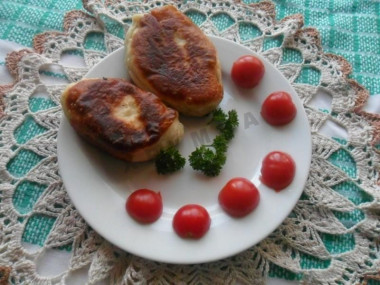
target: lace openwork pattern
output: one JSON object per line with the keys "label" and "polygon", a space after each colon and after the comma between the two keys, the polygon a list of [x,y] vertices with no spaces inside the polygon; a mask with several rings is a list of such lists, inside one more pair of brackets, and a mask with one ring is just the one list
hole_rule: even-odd
{"label": "lace openwork pattern", "polygon": [[[318,30],[303,27],[302,15],[294,15],[276,22],[274,4],[267,1],[249,5],[234,1],[150,1],[140,2],[84,0],[84,6],[89,12],[71,11],[66,15],[63,32],[48,32],[36,36],[33,50],[23,50],[9,54],[6,65],[16,80],[13,85],[1,86],[0,91],[3,95],[0,124],[0,265],[0,281],[10,280],[15,284],[64,284],[72,272],[88,267],[88,283],[92,284],[107,278],[111,284],[233,284],[237,282],[263,285],[271,269],[276,266],[292,272],[308,284],[354,284],[378,276],[380,265],[380,190],[378,184],[379,153],[375,146],[380,137],[378,116],[361,111],[369,93],[356,82],[348,78],[352,67],[342,58],[322,51]],[[173,4],[190,17],[208,34],[220,36],[238,42],[263,55],[281,71],[292,84],[303,102],[310,122],[313,148],[311,169],[303,195],[291,214],[276,231],[257,245],[242,253],[221,261],[198,265],[173,265],[153,262],[129,254],[114,247],[89,228],[71,203],[58,173],[57,154],[57,134],[62,114],[58,99],[67,83],[77,81],[97,62],[123,45],[123,35],[130,25],[132,14],[143,13],[165,4]],[[50,249],[72,250],[68,269],[54,277],[42,277],[36,271],[38,260]],[[25,233],[36,216],[51,222],[43,243],[38,250],[31,252],[24,247]],[[20,211],[15,198],[27,183],[40,191],[27,211]],[[346,141],[329,138],[321,133],[321,128],[328,121],[345,129],[348,134]],[[60,57],[68,51],[75,51],[84,57],[84,67],[66,66]],[[91,33],[101,33],[104,37],[104,50],[86,49],[86,36]],[[332,98],[329,110],[317,108],[310,103],[320,92],[327,94]],[[335,163],[331,158],[345,154],[355,166],[354,171],[347,171],[347,167]],[[354,199],[344,191],[345,187],[357,192],[358,199]],[[38,93],[44,93],[46,98],[35,108]],[[16,136],[22,131],[34,131],[32,136]],[[44,79],[49,72],[55,76],[55,82]],[[349,244],[347,250],[335,251],[334,246],[342,248]],[[242,33],[244,29],[252,32]]]}

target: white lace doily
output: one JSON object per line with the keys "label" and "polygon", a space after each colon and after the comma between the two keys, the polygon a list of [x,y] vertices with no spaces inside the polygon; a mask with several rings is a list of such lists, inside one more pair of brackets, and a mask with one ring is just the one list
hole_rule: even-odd
{"label": "white lace doily", "polygon": [[[220,1],[147,1],[143,3],[116,1],[85,0],[84,5],[88,12],[70,11],[65,18],[64,32],[47,32],[36,37],[33,50],[24,50],[10,54],[7,59],[7,66],[16,79],[14,84],[0,87],[3,98],[3,111],[0,123],[0,280],[10,280],[15,284],[64,284],[71,275],[82,269],[88,270],[88,283],[92,284],[108,278],[110,284],[234,284],[238,282],[249,284],[264,284],[272,264],[293,272],[308,284],[354,284],[377,274],[380,267],[380,192],[378,184],[379,154],[374,145],[379,139],[379,117],[362,111],[369,93],[349,77],[351,66],[342,57],[323,53],[318,32],[311,28],[304,28],[302,15],[294,15],[276,22],[273,3],[267,1],[249,5],[230,0]],[[171,3],[190,16],[205,20],[199,25],[206,33],[223,37],[240,43],[263,55],[279,69],[292,84],[303,102],[309,119],[312,132],[313,151],[311,171],[302,197],[291,214],[276,231],[258,245],[233,257],[213,263],[186,266],[157,263],[133,256],[114,247],[89,228],[72,205],[58,173],[56,143],[61,114],[59,98],[68,81],[77,81],[95,64],[105,56],[123,45],[123,39],[117,36],[123,35],[131,22],[131,15]],[[51,249],[68,247],[72,253],[67,270],[54,277],[42,277],[36,271],[42,256]],[[33,252],[25,248],[23,238],[29,219],[37,214],[55,219],[43,245]],[[44,185],[41,195],[29,213],[20,213],[14,203],[15,190],[23,181]],[[323,237],[349,234],[352,238],[352,249],[339,253],[329,250]],[[27,118],[32,119],[45,130],[27,141],[16,140],[14,135]],[[340,151],[349,153],[357,167],[353,176],[331,162],[330,157]],[[319,131],[328,122],[339,125],[348,132],[345,144],[327,137]],[[371,198],[362,203],[355,203],[344,195],[343,191],[336,191],[342,183],[350,183]],[[85,67],[65,66],[60,57],[67,50],[81,51],[84,58]],[[86,49],[86,36],[93,32],[103,33],[106,52]],[[18,154],[28,165],[31,153],[40,158],[38,163],[23,173],[11,169]],[[48,107],[34,111],[29,100],[38,92],[44,92],[52,102]],[[332,100],[327,112],[310,104],[320,92],[330,95]],[[335,213],[349,213],[359,210],[364,218],[349,227]],[[306,255],[329,263],[323,268],[304,267],[302,259]],[[317,71],[319,80],[312,84],[298,81],[303,71]],[[253,38],[241,37],[241,25],[256,27],[261,33]],[[285,52],[298,51],[302,56],[301,62],[284,63]],[[43,70],[61,70],[63,75],[55,81],[45,80]],[[283,39],[278,46],[268,46],[268,39]],[[231,23],[223,29],[223,16]],[[219,22],[214,21],[217,16],[222,18]]]}

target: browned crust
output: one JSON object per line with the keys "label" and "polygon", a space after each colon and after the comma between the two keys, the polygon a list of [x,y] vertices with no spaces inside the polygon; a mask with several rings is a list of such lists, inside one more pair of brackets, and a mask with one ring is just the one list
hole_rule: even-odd
{"label": "browned crust", "polygon": [[[63,106],[71,124],[75,130],[91,143],[109,151],[114,155],[118,152],[122,152],[126,153],[149,146],[157,142],[164,133],[178,116],[176,111],[166,107],[158,97],[151,93],[142,91],[127,81],[122,79],[117,79],[109,78],[107,79],[97,79],[83,80],[69,88],[67,94],[64,98]],[[128,95],[133,96],[139,108],[139,120],[143,123],[144,127],[138,130],[132,126],[112,115],[112,111]]]}
{"label": "browned crust", "polygon": [[[216,50],[212,43],[192,21],[172,6],[165,6],[165,7],[152,10],[150,14],[144,15],[139,24],[139,30],[133,36],[131,45],[133,52],[133,65],[138,69],[140,73],[149,83],[163,100],[173,100],[187,104],[200,105],[214,101],[220,102],[223,96],[223,88],[218,75],[218,71],[219,65]],[[187,43],[182,47],[178,46],[176,39]]]}

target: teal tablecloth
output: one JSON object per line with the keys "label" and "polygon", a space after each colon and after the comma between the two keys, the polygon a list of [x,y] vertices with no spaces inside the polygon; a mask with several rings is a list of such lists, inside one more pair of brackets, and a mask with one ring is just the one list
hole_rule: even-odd
{"label": "teal tablecloth", "polygon": [[[352,77],[367,88],[371,94],[380,94],[380,4],[377,0],[291,0],[287,1],[275,0],[276,6],[277,18],[281,19],[289,15],[298,13],[304,15],[305,26],[317,27],[321,35],[324,51],[344,56],[351,64],[353,68]],[[15,42],[28,47],[32,46],[33,38],[36,34],[50,30],[62,31],[63,19],[66,12],[73,9],[84,9],[80,0],[40,0],[3,0],[0,4],[0,38]],[[254,3],[260,1],[245,0],[244,3]]]}

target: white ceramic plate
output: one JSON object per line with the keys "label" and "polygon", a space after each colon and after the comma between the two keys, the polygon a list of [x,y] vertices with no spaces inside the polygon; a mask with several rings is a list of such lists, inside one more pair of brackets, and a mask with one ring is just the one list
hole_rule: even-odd
{"label": "white ceramic plate", "polygon": [[[266,71],[263,79],[259,86],[251,90],[241,90],[234,85],[230,78],[230,72],[233,62],[240,56],[254,53],[249,49],[230,41],[221,38],[211,37],[218,51],[222,67],[225,94],[220,106],[223,110],[237,109],[239,117],[240,125],[228,150],[227,161],[220,175],[213,178],[206,177],[192,170],[188,162],[183,170],[175,174],[162,176],[157,174],[153,163],[128,163],[117,160],[94,148],[78,137],[66,119],[62,118],[58,136],[58,157],[60,173],[72,202],[90,226],[106,239],[122,249],[142,257],[162,262],[186,264],[213,261],[236,254],[256,244],[277,228],[289,214],[301,195],[308,175],[311,157],[311,137],[308,121],[301,102],[294,90],[282,74],[263,58],[258,55],[264,63]],[[236,219],[225,214],[218,204],[217,197],[220,190],[228,180],[237,176],[247,178],[254,182],[260,191],[261,199],[256,210],[244,218]],[[296,162],[296,174],[293,182],[289,187],[278,193],[266,187],[259,180],[262,159],[268,152],[279,150],[289,153]],[[192,240],[182,239],[175,234],[172,228],[172,217],[178,208],[187,203],[195,203],[203,205],[209,211],[212,221],[210,231],[201,240]],[[125,202],[129,194],[140,188],[148,188],[161,192],[164,206],[162,218],[150,225],[140,225],[129,217],[125,210]],[[269,93],[280,90],[291,93],[298,111],[296,118],[289,125],[282,127],[271,127],[260,116],[261,104]],[[212,128],[205,124],[205,119],[180,118],[185,126],[185,136],[183,141],[178,147],[181,153],[187,157],[200,143],[210,142],[215,134]],[[124,65],[124,48],[111,54],[90,70],[86,77],[128,77]]]}

